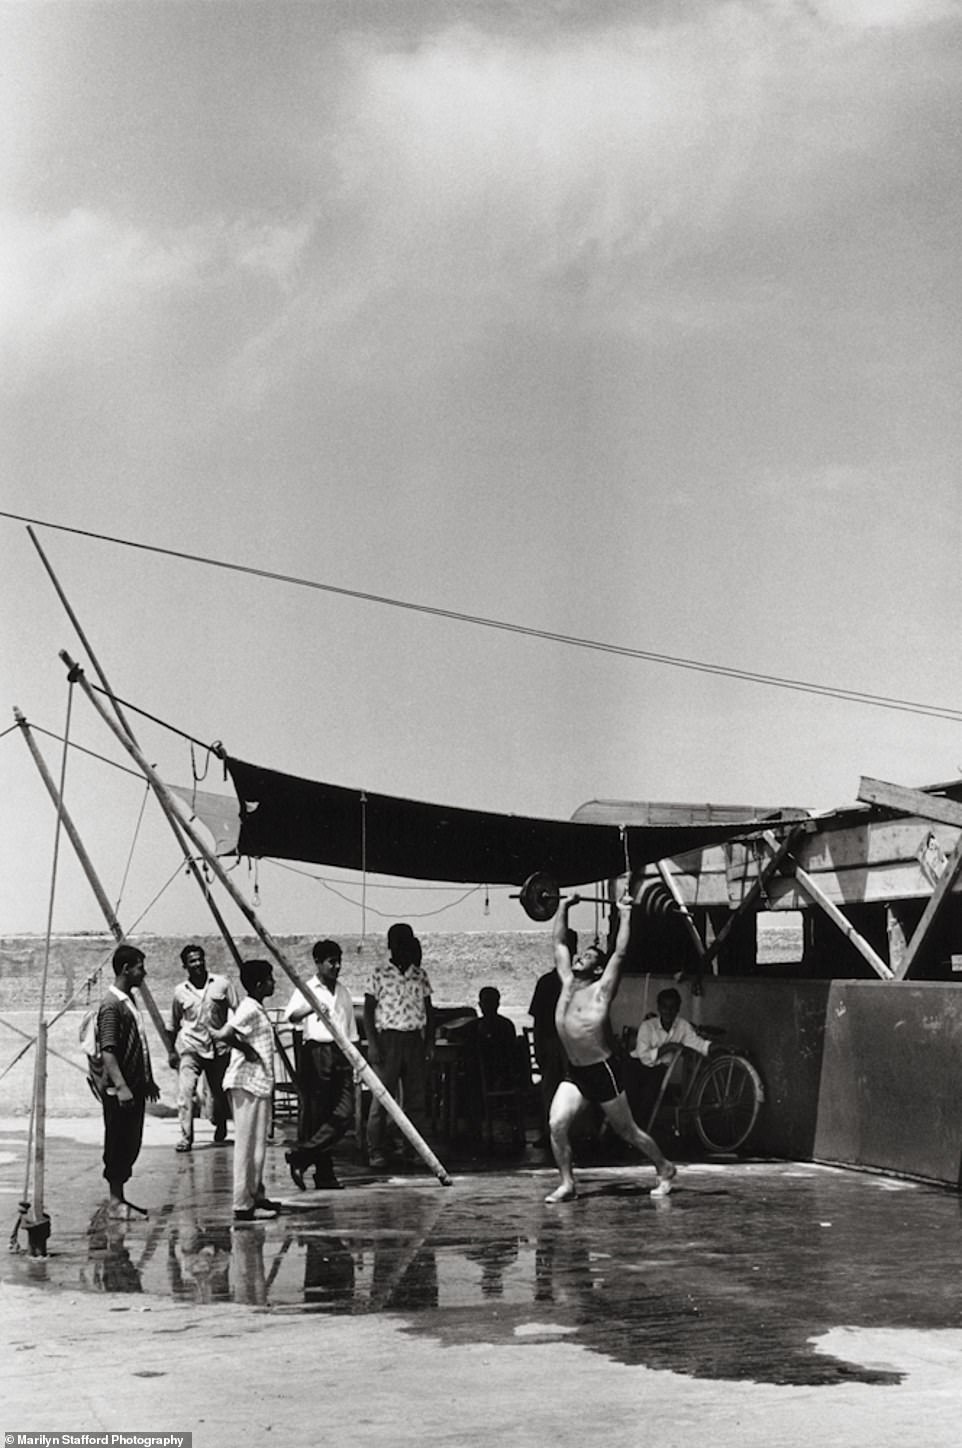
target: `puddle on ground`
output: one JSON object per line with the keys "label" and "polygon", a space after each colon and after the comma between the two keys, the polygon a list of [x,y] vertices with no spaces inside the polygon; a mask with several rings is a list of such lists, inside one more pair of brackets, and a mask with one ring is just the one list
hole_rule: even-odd
{"label": "puddle on ground", "polygon": [[884,1367],[853,1364],[819,1349],[817,1341],[836,1328],[961,1328],[962,1223],[958,1197],[935,1188],[897,1194],[855,1175],[784,1175],[694,1178],[667,1200],[653,1202],[633,1179],[585,1181],[579,1201],[552,1209],[542,1205],[543,1182],[528,1178],[461,1180],[450,1190],[399,1183],[306,1200],[274,1221],[232,1229],[222,1213],[171,1204],[148,1222],[113,1223],[98,1208],[80,1240],[53,1239],[48,1259],[12,1257],[0,1265],[1,1278],[109,1294],[166,1296],[184,1304],[244,1304],[263,1310],[307,1314],[384,1314],[406,1331],[453,1344],[534,1345],[563,1340],[616,1361],[698,1377],[784,1384],[897,1384],[902,1374]]}

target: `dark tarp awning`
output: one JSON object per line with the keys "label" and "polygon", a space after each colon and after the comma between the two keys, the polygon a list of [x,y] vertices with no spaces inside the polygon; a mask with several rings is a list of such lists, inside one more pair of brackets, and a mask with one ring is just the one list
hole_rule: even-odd
{"label": "dark tarp awning", "polygon": [[[303,779],[225,757],[240,804],[241,822],[237,853],[244,856],[289,859],[406,878],[457,882],[519,885],[535,871],[546,871],[562,886],[599,882],[624,874],[626,863],[623,833],[618,824],[590,824],[506,815],[424,803]],[[747,821],[627,827],[628,858],[633,868],[745,833],[751,826]]]}

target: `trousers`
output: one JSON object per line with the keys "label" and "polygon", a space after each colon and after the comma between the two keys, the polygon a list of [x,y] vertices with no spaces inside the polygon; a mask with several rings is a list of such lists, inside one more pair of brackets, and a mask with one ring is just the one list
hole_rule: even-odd
{"label": "trousers", "polygon": [[206,1058],[190,1053],[181,1054],[178,1061],[178,1114],[182,1139],[192,1144],[194,1132],[194,1101],[198,1082],[201,1075],[205,1076],[210,1089],[213,1106],[212,1117],[215,1128],[225,1125],[229,1115],[228,1100],[222,1084],[230,1058],[229,1051]]}
{"label": "trousers", "polygon": [[[426,1128],[426,1098],[427,1076],[424,1040],[421,1031],[389,1030],[380,1031],[382,1060],[377,1072],[383,1084],[395,1098],[401,1087],[401,1103],[406,1114],[423,1136]],[[375,1096],[371,1103],[367,1127],[367,1142],[369,1154],[380,1155],[384,1152],[388,1115]]]}
{"label": "trousers", "polygon": [[233,1210],[248,1210],[265,1197],[263,1178],[267,1141],[272,1115],[272,1099],[268,1096],[256,1096],[241,1087],[231,1087],[230,1092],[234,1121],[233,1183]]}
{"label": "trousers", "polygon": [[355,1097],[353,1071],[347,1059],[334,1043],[306,1041],[301,1048],[300,1065],[301,1109],[298,1127],[298,1140],[290,1154],[293,1165],[301,1167],[316,1165],[329,1154],[354,1123]]}

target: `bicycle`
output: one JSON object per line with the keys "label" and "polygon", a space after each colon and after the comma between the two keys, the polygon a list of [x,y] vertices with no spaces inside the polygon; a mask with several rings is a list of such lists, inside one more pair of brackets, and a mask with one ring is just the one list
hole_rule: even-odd
{"label": "bicycle", "polygon": [[[692,1129],[708,1152],[730,1154],[743,1147],[755,1126],[765,1098],[765,1090],[759,1073],[743,1051],[733,1047],[724,1048],[705,1057],[680,1049],[665,1068],[661,1083],[645,1129],[651,1134],[660,1116],[679,1139],[690,1137]],[[677,1100],[668,1099],[668,1088],[677,1073],[680,1061],[688,1068]],[[698,1025],[697,1033],[715,1042],[726,1033],[722,1028]]]}

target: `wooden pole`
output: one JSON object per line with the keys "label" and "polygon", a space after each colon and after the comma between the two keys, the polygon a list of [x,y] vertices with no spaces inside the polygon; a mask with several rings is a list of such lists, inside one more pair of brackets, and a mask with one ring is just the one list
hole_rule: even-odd
{"label": "wooden pole", "polygon": [[946,903],[962,871],[962,833],[959,838],[934,889],[896,971],[896,979],[905,979],[910,973],[931,933],[934,922]]}
{"label": "wooden pole", "polygon": [[[347,1036],[308,982],[301,977],[223,868],[219,860],[187,821],[181,821],[182,829],[281,968],[319,1016],[353,1067],[357,1078],[363,1080],[408,1140],[443,1185],[450,1185],[451,1179],[443,1165],[388,1091],[370,1065]],[[96,711],[124,748],[137,763],[160,799],[167,796],[166,786],[143,755],[135,741],[111,718],[92,689],[82,670],[64,650],[59,655],[69,671],[70,677],[79,684]]]}
{"label": "wooden pole", "polygon": [[[59,598],[90,660],[103,688],[126,735],[136,743],[136,737],[116,697],[75,613],[66,596],[32,528],[28,524],[27,531],[38,553]],[[158,801],[179,844],[190,872],[201,890],[217,926],[236,964],[240,964],[241,956],[231,934],[185,841],[181,819],[165,790],[164,796],[157,795]]]}
{"label": "wooden pole", "polygon": [[[815,882],[790,856],[786,856],[786,863],[802,891],[821,908],[880,977],[889,980],[894,979],[894,973],[844,915]],[[773,855],[777,853],[778,843],[771,831],[764,831],[761,837]]]}
{"label": "wooden pole", "polygon": [[[29,725],[20,710],[14,708],[14,717],[28,746],[42,780],[54,804],[65,832],[70,840],[111,932],[118,943],[125,941],[125,934],[101,883],[77,830],[35,741]],[[146,983],[142,982],[138,989],[167,1054],[171,1051],[171,1040],[159,1008]]]}

